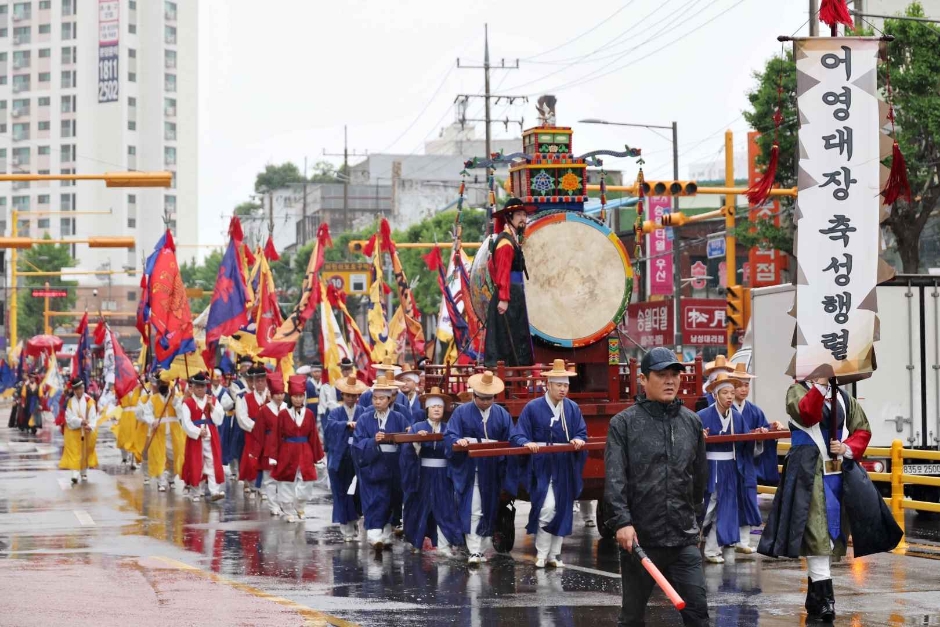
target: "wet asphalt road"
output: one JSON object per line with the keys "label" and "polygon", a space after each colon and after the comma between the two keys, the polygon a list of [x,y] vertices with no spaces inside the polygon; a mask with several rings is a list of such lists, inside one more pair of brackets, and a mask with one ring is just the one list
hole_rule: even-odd
{"label": "wet asphalt road", "polygon": [[[361,543],[345,544],[330,520],[330,496],[325,486],[319,487],[304,524],[290,524],[274,518],[230,482],[227,497],[218,504],[191,503],[178,491],[158,494],[155,485],[144,486],[142,475],[123,466],[110,434],[102,431],[98,447],[102,468],[90,472],[90,483],[72,488],[67,472],[57,470],[62,436],[45,430],[33,438],[5,428],[0,431],[0,588],[3,600],[0,625],[264,625],[533,625],[579,627],[615,624],[621,598],[616,549],[576,517],[575,532],[564,544],[564,571],[535,570],[533,541],[523,533],[528,504],[518,504],[516,546],[510,556],[501,556],[474,570],[460,560],[439,558],[430,552],[416,554],[400,542],[378,559]],[[834,568],[840,625],[940,625],[940,548],[927,541],[938,539],[938,523],[924,521],[907,518],[911,553],[845,561]],[[739,556],[735,564],[705,566],[713,626],[801,625],[806,573],[799,562]],[[678,616],[657,593],[647,616],[649,625],[681,625]]]}

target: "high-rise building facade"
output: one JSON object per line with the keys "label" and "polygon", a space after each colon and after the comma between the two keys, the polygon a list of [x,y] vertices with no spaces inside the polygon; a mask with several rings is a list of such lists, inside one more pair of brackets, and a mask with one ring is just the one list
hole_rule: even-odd
{"label": "high-rise building facade", "polygon": [[[0,169],[9,173],[98,173],[129,170],[175,172],[172,189],[109,189],[97,182],[0,183],[0,225],[4,234],[12,233],[11,211],[18,211],[17,235],[41,238],[47,233],[54,238],[120,235],[136,237],[135,249],[93,249],[77,244],[73,253],[79,269],[140,269],[143,255],[150,252],[164,229],[164,216],[176,234],[177,243],[192,257],[197,243],[197,0],[0,0]],[[134,310],[139,276],[115,275],[78,277],[81,286],[98,289],[106,310]],[[110,212],[104,215],[40,215],[44,212]]]}

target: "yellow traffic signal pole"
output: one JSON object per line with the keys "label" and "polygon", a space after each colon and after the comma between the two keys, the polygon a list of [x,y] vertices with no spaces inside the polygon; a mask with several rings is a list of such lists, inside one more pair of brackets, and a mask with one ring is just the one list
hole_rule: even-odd
{"label": "yellow traffic signal pole", "polygon": [[[67,174],[0,174],[0,182],[25,181],[72,181],[87,180],[104,181],[107,187],[171,187],[173,172],[120,172],[91,175]],[[30,240],[29,245],[22,245],[27,238],[17,238],[18,211],[13,210],[11,214],[12,221],[11,230],[12,238],[0,238],[0,247],[10,248],[11,277],[12,289],[9,306],[10,346],[15,347],[17,343],[18,308],[16,283],[17,275],[18,249],[32,246],[37,240]],[[53,215],[66,213],[73,215],[102,214],[111,212],[30,212],[30,215]],[[91,240],[102,240],[108,238],[92,238],[86,241],[91,246]],[[76,241],[55,240],[64,243],[81,243]],[[43,244],[43,239],[37,242]],[[45,241],[53,243],[50,239]]]}
{"label": "yellow traffic signal pole", "polygon": [[[726,287],[738,285],[736,263],[736,240],[734,236],[736,203],[736,194],[727,194],[725,204],[726,283]],[[729,188],[734,188],[733,133],[729,129],[725,134],[725,185]],[[731,357],[735,351],[733,340],[734,327],[730,318],[726,323],[727,356]]]}

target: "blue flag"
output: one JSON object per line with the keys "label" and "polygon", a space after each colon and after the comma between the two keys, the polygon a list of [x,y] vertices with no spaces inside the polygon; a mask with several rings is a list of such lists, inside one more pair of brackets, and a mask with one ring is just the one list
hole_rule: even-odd
{"label": "blue flag", "polygon": [[211,303],[206,328],[206,349],[203,355],[206,365],[210,368],[214,366],[216,349],[221,337],[236,334],[248,321],[246,308],[247,304],[246,285],[238,255],[237,248],[241,241],[231,238],[219,269]]}

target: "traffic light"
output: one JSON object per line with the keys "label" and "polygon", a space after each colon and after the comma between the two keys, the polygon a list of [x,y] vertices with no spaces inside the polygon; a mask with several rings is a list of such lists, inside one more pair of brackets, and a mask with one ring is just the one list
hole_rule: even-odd
{"label": "traffic light", "polygon": [[351,240],[348,245],[348,248],[351,253],[357,254],[361,254],[363,249],[367,243],[367,240]]}
{"label": "traffic light", "polygon": [[735,331],[739,330],[743,331],[746,327],[748,321],[750,293],[750,289],[737,285],[733,285],[726,288],[726,318],[728,323]]}
{"label": "traffic light", "polygon": [[697,194],[697,182],[693,181],[655,181],[645,180],[641,185],[645,195],[650,196],[690,196]]}

